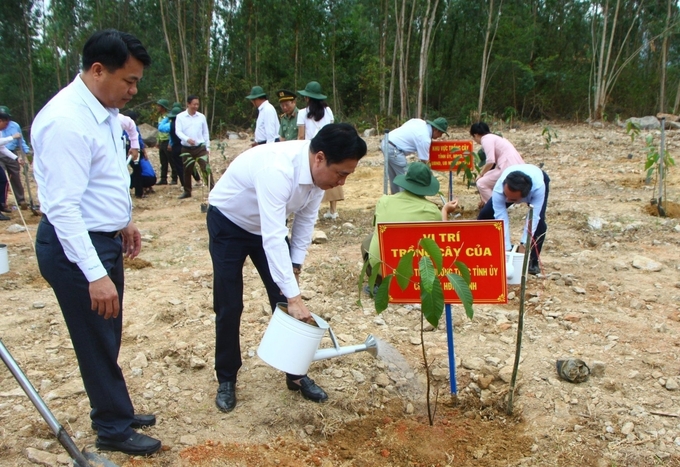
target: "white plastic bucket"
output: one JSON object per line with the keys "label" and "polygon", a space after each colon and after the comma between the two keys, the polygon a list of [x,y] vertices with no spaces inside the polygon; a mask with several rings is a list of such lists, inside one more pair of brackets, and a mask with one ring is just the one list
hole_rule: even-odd
{"label": "white plastic bucket", "polygon": [[8,254],[7,245],[5,244],[0,244],[0,274],[4,274],[8,272],[9,272]]}
{"label": "white plastic bucket", "polygon": [[524,253],[517,253],[514,249],[511,251],[506,251],[506,271],[507,283],[510,285],[515,285],[520,284],[521,280],[522,272],[522,268],[524,260]]}
{"label": "white plastic bucket", "polygon": [[318,326],[311,325],[296,319],[282,309],[282,304],[278,304],[257,350],[257,354],[264,362],[277,369],[290,374],[299,375],[306,374],[322,339],[329,326],[323,319],[312,313],[312,315]]}

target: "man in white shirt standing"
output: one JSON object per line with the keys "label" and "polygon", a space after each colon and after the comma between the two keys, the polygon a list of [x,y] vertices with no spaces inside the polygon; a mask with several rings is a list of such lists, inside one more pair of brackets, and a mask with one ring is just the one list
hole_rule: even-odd
{"label": "man in white shirt standing", "polygon": [[251,94],[245,97],[250,100],[254,107],[258,109],[258,116],[255,129],[254,140],[251,147],[263,144],[278,142],[280,141],[279,133],[280,129],[280,124],[277,112],[273,105],[268,101],[267,96],[262,87],[258,86],[254,86],[251,90]]}
{"label": "man in white shirt standing", "polygon": [[403,190],[393,182],[395,177],[406,173],[407,160],[406,155],[410,153],[416,153],[421,163],[428,163],[431,140],[440,138],[446,132],[448,124],[445,118],[439,117],[434,120],[410,119],[400,127],[390,132],[382,141],[381,150],[387,159],[390,187],[392,195]]}
{"label": "man in white shirt standing", "polygon": [[35,153],[34,168],[43,215],[36,235],[36,254],[41,273],[54,290],[71,337],[84,385],[90,401],[92,425],[98,432],[96,446],[102,450],[120,451],[132,455],[150,455],[161,449],[160,441],[132,429],[155,425],[155,416],[135,414],[122,372],[117,362],[122,336],[122,308],[124,284],[123,255],[133,258],[140,254],[141,236],[131,217],[130,181],[118,112],[137,92],[137,84],[152,61],[141,42],[130,34],[109,29],[93,34],[85,44],[82,56],[82,71],[70,85],[60,91],[37,115],[32,126],[32,143]]}
{"label": "man in white shirt standing", "polygon": [[182,159],[184,166],[184,173],[183,180],[184,190],[183,194],[179,196],[179,199],[184,199],[192,196],[192,176],[197,162],[199,165],[203,181],[203,183],[208,183],[211,190],[214,185],[212,174],[206,174],[206,168],[208,163],[210,148],[210,138],[206,119],[204,115],[198,111],[200,104],[199,96],[191,95],[187,98],[187,109],[176,116],[175,131],[176,135],[180,138],[182,146]]}
{"label": "man in white shirt standing", "polygon": [[[271,309],[279,302],[288,302],[288,314],[304,322],[313,318],[301,298],[298,280],[307,249],[310,244],[317,213],[325,190],[344,184],[347,177],[353,173],[359,161],[366,153],[366,144],[350,124],[328,124],[310,141],[288,141],[273,145],[263,145],[248,150],[235,159],[210,194],[207,218],[210,251],[214,272],[214,308],[216,315],[216,332],[215,367],[219,384],[216,401],[219,411],[230,412],[236,405],[235,386],[238,371],[242,365],[239,337],[240,320],[243,309],[243,263],[249,256],[265,285]],[[307,375],[286,375],[287,389],[301,392],[302,396],[315,402],[325,401],[329,396]],[[292,213],[294,217],[289,241],[286,222]]]}

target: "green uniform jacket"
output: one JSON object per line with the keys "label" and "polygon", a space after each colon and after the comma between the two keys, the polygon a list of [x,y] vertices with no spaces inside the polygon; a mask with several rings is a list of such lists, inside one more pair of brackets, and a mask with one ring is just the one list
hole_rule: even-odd
{"label": "green uniform jacket", "polygon": [[291,117],[289,117],[285,114],[281,115],[280,120],[280,126],[279,135],[287,141],[297,140],[298,133],[297,122],[298,110],[296,107]]}

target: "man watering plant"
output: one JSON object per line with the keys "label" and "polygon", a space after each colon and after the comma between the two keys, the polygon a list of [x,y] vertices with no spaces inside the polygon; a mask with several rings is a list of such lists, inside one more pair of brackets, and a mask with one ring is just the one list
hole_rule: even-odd
{"label": "man watering plant", "polygon": [[[515,203],[525,203],[533,205],[532,233],[528,233],[526,224],[520,243],[525,244],[527,235],[531,235],[531,254],[528,273],[536,275],[541,272],[539,259],[547,229],[545,218],[549,192],[549,177],[543,170],[536,166],[529,164],[511,165],[504,170],[494,187],[491,197],[480,211],[477,219],[501,219],[504,223],[506,251],[511,249],[509,218],[507,208]],[[521,246],[518,251],[523,253],[525,247]]]}
{"label": "man watering plant", "polygon": [[[310,142],[302,140],[260,145],[246,151],[235,159],[210,193],[207,220],[209,247],[214,269],[214,308],[216,319],[215,367],[219,384],[215,403],[220,411],[229,412],[236,406],[235,386],[238,372],[242,364],[239,337],[240,320],[243,309],[243,263],[249,256],[265,285],[271,309],[279,302],[287,302],[289,315],[303,321],[312,320],[311,315],[301,297],[298,280],[307,249],[310,244],[317,213],[325,190],[343,185],[367,150],[366,144],[350,124],[326,124]],[[287,389],[301,392],[302,396],[315,402],[325,401],[328,397],[325,391],[306,375],[286,374]],[[286,221],[294,214],[289,239]]]}

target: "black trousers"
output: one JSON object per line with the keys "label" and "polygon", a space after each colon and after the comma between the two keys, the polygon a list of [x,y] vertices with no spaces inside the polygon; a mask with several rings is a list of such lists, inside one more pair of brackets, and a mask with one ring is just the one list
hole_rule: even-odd
{"label": "black trousers", "polygon": [[53,227],[44,215],[38,227],[36,239],[36,254],[41,274],[52,287],[60,306],[74,347],[85,389],[89,398],[91,407],[90,417],[97,427],[99,437],[112,440],[126,440],[135,432],[129,427],[133,420],[134,410],[121,369],[117,363],[121,341],[123,314],[122,309],[124,282],[123,260],[121,238],[103,234],[90,233],[90,237],[100,259],[117,289],[121,308],[118,317],[106,320],[92,310],[88,282],[78,266],[68,260]]}
{"label": "black trousers", "polygon": [[[179,142],[174,144],[169,152],[170,156],[170,164],[172,165],[174,173],[177,174],[177,180],[181,186],[183,183],[183,176],[184,168],[182,158],[181,156],[182,150],[181,142],[180,144]],[[175,180],[175,178],[172,179]]]}
{"label": "black trousers", "polygon": [[[530,256],[532,264],[538,264],[538,262],[547,231],[547,225],[545,219],[549,195],[549,185],[550,179],[544,171],[543,175],[545,186],[545,192],[543,205],[539,215],[540,218],[533,237],[532,247]],[[477,220],[488,219],[494,219],[494,211],[492,202],[492,198],[490,198],[481,210],[478,216]],[[515,203],[506,203],[506,208],[510,206]]]}
{"label": "black trousers", "polygon": [[[207,224],[209,236],[209,249],[213,265],[213,286],[214,310],[216,314],[216,333],[215,368],[219,383],[236,382],[238,371],[242,365],[240,346],[240,321],[243,309],[243,267],[246,257],[250,257],[258,272],[265,286],[272,312],[278,302],[286,302],[286,298],[281,292],[271,276],[265,252],[262,245],[262,237],[245,231],[227,218],[215,207],[209,206],[207,214]],[[295,380],[304,375],[289,375],[288,377]]]}
{"label": "black trousers", "polygon": [[177,181],[178,178],[175,166],[172,162],[172,157],[171,150],[168,149],[168,140],[159,142],[159,150],[160,172],[160,181],[167,181],[168,169],[168,165],[170,166],[171,178],[173,181]]}

